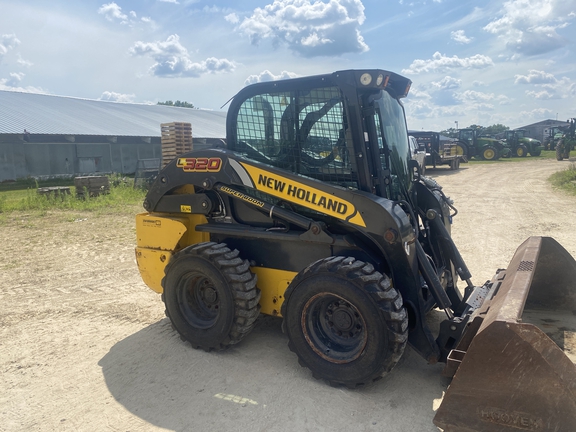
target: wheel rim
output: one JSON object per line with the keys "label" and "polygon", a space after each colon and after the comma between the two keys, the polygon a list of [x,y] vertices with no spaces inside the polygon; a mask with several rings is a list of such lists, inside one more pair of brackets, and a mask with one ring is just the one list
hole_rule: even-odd
{"label": "wheel rim", "polygon": [[484,151],[484,155],[485,159],[489,160],[493,159],[495,154],[493,150],[492,149],[488,149]]}
{"label": "wheel rim", "polygon": [[521,156],[520,157],[524,155],[524,150],[522,148],[518,148],[516,152],[517,152],[517,156]]}
{"label": "wheel rim", "polygon": [[182,280],[178,290],[178,300],[181,313],[188,323],[194,327],[202,329],[207,329],[214,325],[219,316],[220,300],[216,289],[210,279],[200,274],[192,274]]}
{"label": "wheel rim", "polygon": [[465,154],[464,149],[462,146],[458,145],[456,147],[456,154],[460,156],[464,155]]}
{"label": "wheel rim", "polygon": [[365,322],[359,310],[345,299],[336,295],[327,293],[320,293],[309,299],[304,307],[301,318],[302,331],[309,346],[322,358],[332,363],[342,364],[352,362],[361,355],[367,342],[367,335]]}

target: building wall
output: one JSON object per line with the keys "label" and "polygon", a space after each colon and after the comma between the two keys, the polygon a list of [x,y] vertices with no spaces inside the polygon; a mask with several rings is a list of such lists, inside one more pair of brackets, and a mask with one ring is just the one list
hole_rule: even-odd
{"label": "building wall", "polygon": [[[30,177],[40,178],[49,177],[69,177],[102,173],[135,174],[139,160],[148,159],[159,159],[159,165],[162,158],[161,137],[119,137],[42,135],[0,134],[0,181],[13,180]],[[221,147],[226,146],[221,139],[195,138],[193,142],[194,149]]]}
{"label": "building wall", "polygon": [[26,142],[21,135],[8,136],[4,135],[0,139],[0,181],[13,180],[29,177],[59,177],[106,173],[133,174],[136,170],[138,159],[161,159],[161,145],[159,137],[144,138],[138,137],[119,137],[114,140],[109,140],[105,137],[83,137],[79,139],[72,137],[65,138],[52,136],[30,136]]}

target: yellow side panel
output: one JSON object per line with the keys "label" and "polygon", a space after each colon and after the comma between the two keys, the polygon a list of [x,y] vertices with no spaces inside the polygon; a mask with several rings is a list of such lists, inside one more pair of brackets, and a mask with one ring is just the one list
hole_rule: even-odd
{"label": "yellow side panel", "polygon": [[136,216],[136,224],[137,246],[135,251],[139,270],[143,281],[153,290],[159,293],[163,291],[161,281],[164,276],[164,269],[173,254],[185,247],[210,240],[209,233],[197,232],[195,226],[206,222],[205,216],[196,214],[183,215],[179,214],[177,218],[167,214],[159,214],[141,213]]}
{"label": "yellow side panel", "polygon": [[251,267],[251,271],[257,275],[258,280],[257,285],[261,292],[260,307],[261,305],[261,313],[281,317],[281,307],[284,300],[284,294],[287,288],[297,273],[288,271],[259,267]]}
{"label": "yellow side panel", "polygon": [[187,229],[185,223],[185,219],[167,217],[146,213],[136,214],[136,224],[137,246],[157,249],[173,251]]}
{"label": "yellow side panel", "polygon": [[153,290],[159,293],[162,293],[163,289],[161,285],[161,281],[164,276],[164,269],[172,256],[172,252],[136,247],[136,258],[141,277],[145,284]]}
{"label": "yellow side panel", "polygon": [[195,231],[195,226],[199,224],[208,223],[204,215],[194,214],[185,215],[180,213],[177,217],[167,214],[141,213],[136,216],[137,247],[174,251],[193,244],[209,241],[209,234]]}

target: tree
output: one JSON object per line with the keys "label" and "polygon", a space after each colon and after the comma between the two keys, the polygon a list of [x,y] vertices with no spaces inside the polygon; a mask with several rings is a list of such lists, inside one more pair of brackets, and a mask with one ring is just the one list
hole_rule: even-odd
{"label": "tree", "polygon": [[487,134],[494,135],[500,134],[510,129],[510,128],[502,124],[495,124],[491,126],[486,127],[484,132]]}
{"label": "tree", "polygon": [[447,136],[451,138],[457,138],[458,134],[458,130],[455,128],[448,128],[450,129],[443,130],[439,132],[442,135]]}
{"label": "tree", "polygon": [[185,101],[181,101],[177,100],[176,102],[169,100],[170,101],[163,102],[159,102],[156,104],[160,105],[173,106],[178,107],[191,108],[195,108],[194,105]]}

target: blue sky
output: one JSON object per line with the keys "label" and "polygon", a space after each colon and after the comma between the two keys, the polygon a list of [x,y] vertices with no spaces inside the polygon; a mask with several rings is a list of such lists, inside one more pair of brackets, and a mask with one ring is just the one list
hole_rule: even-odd
{"label": "blue sky", "polygon": [[402,74],[414,81],[410,95],[404,100],[409,128],[436,130],[479,124],[485,126],[501,123],[513,128],[547,119],[565,120],[576,116],[576,0],[510,0],[506,1],[420,0],[233,0],[215,2],[200,0],[149,0],[81,1],[3,0],[0,9],[0,90],[24,91],[121,102],[152,103],[169,100],[187,101],[200,108],[219,109],[246,84],[258,81],[324,73],[353,68],[382,68]]}

